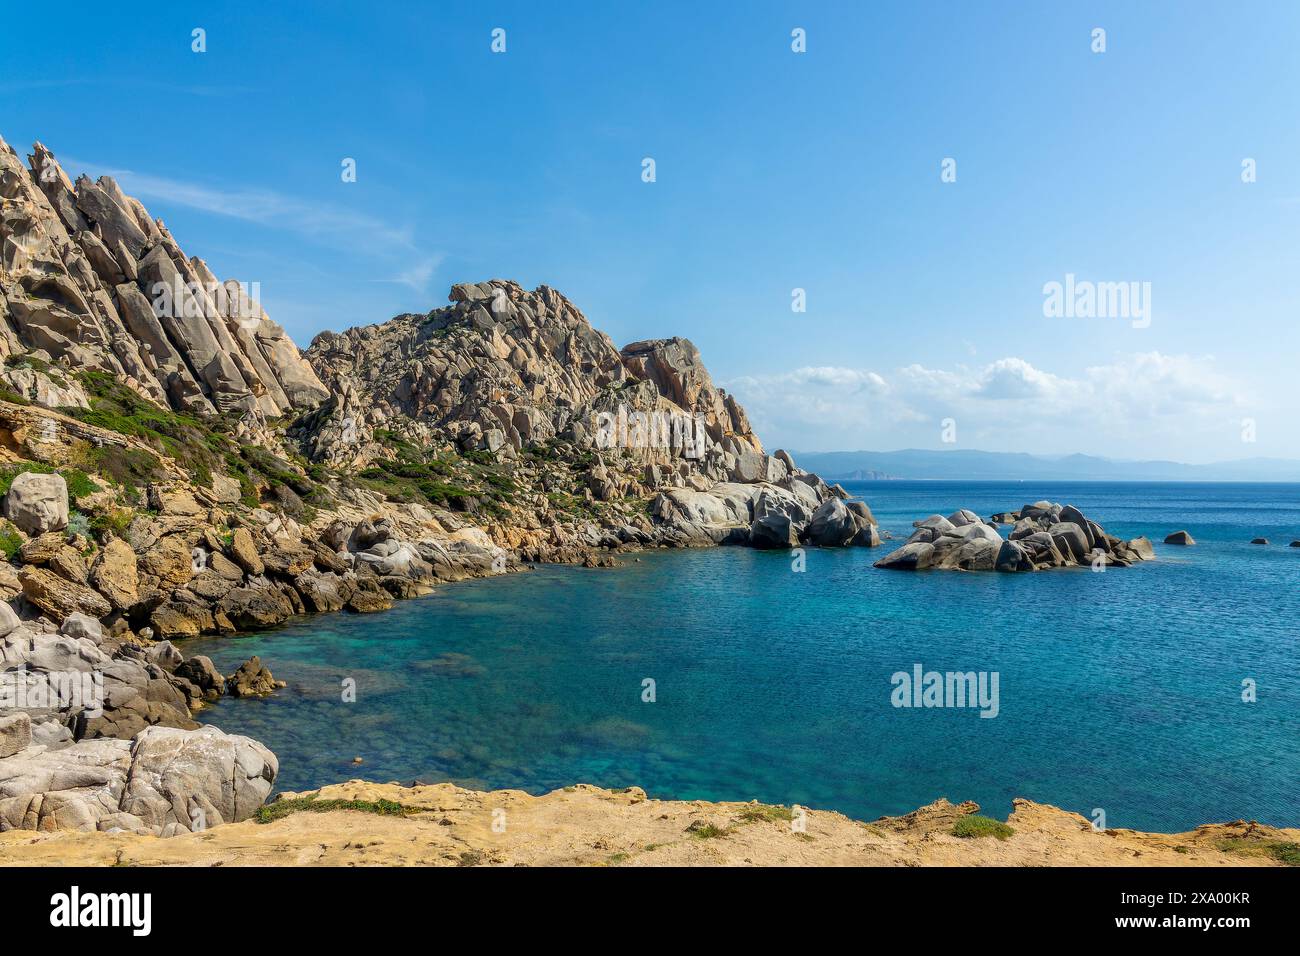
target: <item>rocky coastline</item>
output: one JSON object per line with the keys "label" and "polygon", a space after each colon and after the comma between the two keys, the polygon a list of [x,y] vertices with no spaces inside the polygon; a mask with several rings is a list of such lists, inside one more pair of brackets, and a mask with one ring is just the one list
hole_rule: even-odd
{"label": "rocky coastline", "polygon": [[[100,831],[104,848],[209,830],[234,835],[273,792],[278,763],[262,743],[199,725],[202,709],[220,697],[274,693],[278,682],[256,659],[223,676],[207,657],[184,654],[185,638],[273,627],[303,613],[376,613],[449,581],[510,573],[542,561],[607,567],[621,554],[647,549],[735,545],[767,549],[877,547],[884,538],[869,507],[799,466],[787,452],[766,452],[738,401],[714,384],[694,344],[680,337],[616,346],[559,291],[498,280],[454,285],[447,306],[318,337],[302,353],[238,281],[220,280],[110,177],[70,179],[40,142],[24,162],[0,139],[0,679],[0,831]],[[883,568],[1025,571],[1088,564],[1125,566],[1153,556],[1146,540],[1120,541],[1070,507],[1040,502],[986,522],[968,511],[921,520],[906,544],[876,563]],[[1005,541],[993,525],[1015,522]],[[21,844],[0,839],[6,857]]]}
{"label": "rocky coastline", "polygon": [[353,781],[302,794],[285,794],[251,819],[202,833],[181,832],[169,839],[126,833],[0,831],[0,864],[27,866],[877,866],[1044,866],[1203,867],[1280,866],[1294,860],[1300,830],[1275,828],[1246,821],[1206,825],[1184,833],[1152,833],[1123,829],[1096,830],[1088,818],[1047,805],[1017,798],[1005,823],[980,816],[975,802],[953,803],[942,799],[904,815],[864,823],[830,811],[760,804],[649,799],[642,789],[607,790],[581,784],[537,796],[518,791],[479,792],[445,784],[411,787]]}

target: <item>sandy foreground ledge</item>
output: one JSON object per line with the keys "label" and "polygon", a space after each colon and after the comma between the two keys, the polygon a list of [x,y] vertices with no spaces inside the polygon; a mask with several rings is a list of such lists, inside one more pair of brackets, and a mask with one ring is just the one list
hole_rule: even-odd
{"label": "sandy foreground ledge", "polygon": [[1014,832],[1006,838],[953,836],[954,823],[977,810],[975,803],[955,805],[943,799],[904,816],[863,823],[833,812],[807,811],[805,833],[793,829],[787,811],[758,804],[650,800],[638,787],[618,792],[582,785],[535,797],[515,790],[480,792],[445,784],[408,788],[354,781],[291,797],[401,804],[402,811],[382,814],[360,810],[299,810],[264,824],[252,820],[167,839],[123,833],[10,831],[0,835],[0,865],[245,865],[278,866],[650,865],[937,866],[991,865],[1204,866],[1279,865],[1269,846],[1300,842],[1300,831],[1241,822],[1207,825],[1179,835],[1117,829],[1099,833],[1080,815],[1018,798],[1008,823]]}

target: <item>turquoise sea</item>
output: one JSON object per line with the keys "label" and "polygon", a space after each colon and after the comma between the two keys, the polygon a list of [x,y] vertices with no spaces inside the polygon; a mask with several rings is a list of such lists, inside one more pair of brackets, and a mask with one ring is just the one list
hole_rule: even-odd
{"label": "turquoise sea", "polygon": [[[1153,538],[1158,561],[1128,569],[1052,571],[1026,575],[885,572],[870,566],[886,549],[807,550],[805,571],[793,571],[791,554],[732,548],[648,553],[611,571],[546,566],[506,577],[453,584],[380,615],[321,615],[260,634],[189,640],[181,650],[210,655],[225,673],[256,653],[289,687],[267,700],[226,700],[206,712],[205,721],[263,740],[280,758],[278,789],[298,790],[354,778],[546,791],[581,781],[611,787],[638,785],[659,798],[762,801],[834,809],[862,819],[909,811],[940,796],[979,802],[988,814],[1005,817],[1018,795],[1090,815],[1101,807],[1109,826],[1171,831],[1237,817],[1300,826],[1300,546],[1300,485],[900,482],[845,483],[871,505],[883,529],[904,538],[914,519],[967,507],[986,516],[1042,498],[1074,504],[1112,533]],[[927,670],[998,672],[1000,712],[987,720],[976,709],[892,707],[890,675],[919,663]],[[1198,540],[1192,549],[1160,545],[1165,534],[1183,528]],[[356,681],[356,702],[340,699],[346,678]],[[1241,700],[1247,679],[1255,681],[1257,702]],[[645,679],[654,680],[655,701],[643,702]]]}

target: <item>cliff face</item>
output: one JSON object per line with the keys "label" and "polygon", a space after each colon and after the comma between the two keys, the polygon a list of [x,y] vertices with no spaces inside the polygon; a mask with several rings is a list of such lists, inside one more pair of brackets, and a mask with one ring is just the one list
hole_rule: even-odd
{"label": "cliff face", "polygon": [[621,351],[562,294],[545,285],[529,293],[514,282],[495,280],[452,287],[449,306],[421,315],[403,315],[383,324],[318,335],[305,355],[336,398],[310,430],[306,441],[315,460],[355,464],[383,454],[374,443],[375,429],[402,426],[416,441],[453,443],[462,450],[483,449],[509,458],[528,447],[554,439],[570,440],[578,450],[622,451],[642,461],[681,466],[680,474],[699,474],[711,479],[752,481],[768,476],[769,462],[740,405],[713,383],[694,344],[679,338],[634,343]]}
{"label": "cliff face", "polygon": [[[198,414],[225,413],[276,416],[311,407],[328,397],[322,384],[282,328],[270,320],[234,281],[220,282],[201,259],[187,257],[160,220],[152,219],[139,201],[124,194],[112,177],[80,178],[73,184],[50,152],[37,142],[25,168],[14,150],[0,138],[0,358],[26,354],[70,368],[98,369],[116,376],[140,394],[162,406]],[[52,384],[31,372],[7,379],[9,387],[38,402],[52,395]],[[84,406],[84,397],[74,392],[55,396],[65,405]]]}

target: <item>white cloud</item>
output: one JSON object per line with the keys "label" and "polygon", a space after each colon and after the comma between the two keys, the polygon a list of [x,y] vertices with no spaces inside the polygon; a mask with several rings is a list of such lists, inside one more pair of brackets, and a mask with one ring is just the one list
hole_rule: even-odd
{"label": "white cloud", "polygon": [[916,363],[887,373],[844,367],[807,367],[776,375],[743,377],[723,384],[743,403],[765,444],[812,450],[915,447],[939,447],[940,423],[947,417],[958,421],[959,447],[1058,453],[1076,451],[1146,457],[1181,454],[1185,460],[1197,457],[1191,449],[1198,437],[1224,445],[1225,457],[1242,453],[1239,438],[1240,421],[1252,404],[1243,388],[1219,372],[1213,358],[1150,352],[1118,356],[1111,364],[1088,367],[1073,377],[1037,368],[1023,358],[1009,356],[982,366],[932,370]]}

